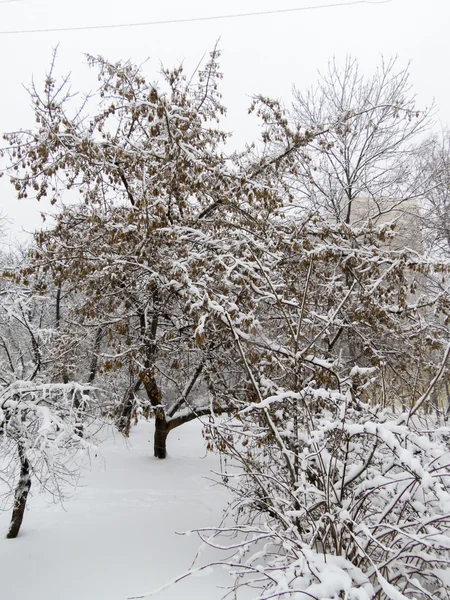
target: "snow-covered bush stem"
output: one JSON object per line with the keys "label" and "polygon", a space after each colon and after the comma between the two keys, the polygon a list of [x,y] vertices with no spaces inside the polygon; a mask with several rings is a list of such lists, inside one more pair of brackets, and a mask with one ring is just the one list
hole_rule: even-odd
{"label": "snow-covered bush stem", "polygon": [[31,485],[30,463],[27,457],[25,448],[20,441],[17,444],[18,458],[19,456],[20,473],[14,496],[14,506],[9,529],[7,534],[7,538],[12,539],[17,537],[22,523],[27,500]]}

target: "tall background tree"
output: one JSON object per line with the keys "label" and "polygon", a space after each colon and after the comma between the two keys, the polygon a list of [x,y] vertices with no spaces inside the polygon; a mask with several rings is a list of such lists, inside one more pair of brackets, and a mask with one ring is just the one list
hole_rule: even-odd
{"label": "tall background tree", "polygon": [[422,210],[421,214],[422,218],[423,236],[425,247],[429,253],[435,256],[450,257],[450,133],[447,129],[438,134],[433,135],[422,143],[419,166],[423,173],[427,173],[429,184],[423,191]]}
{"label": "tall background tree", "polygon": [[[369,216],[376,218],[420,197],[423,192],[423,173],[418,172],[415,160],[422,134],[430,127],[432,109],[418,110],[410,81],[408,68],[398,69],[396,59],[384,60],[371,77],[362,74],[357,60],[349,56],[342,67],[334,60],[329,63],[328,71],[321,75],[318,84],[306,92],[295,90],[290,117],[304,129],[315,132],[327,129],[308,147],[308,160],[303,160],[294,184],[297,196],[302,205],[322,212],[335,221],[348,223],[365,220]],[[365,200],[366,210],[355,205]]]}

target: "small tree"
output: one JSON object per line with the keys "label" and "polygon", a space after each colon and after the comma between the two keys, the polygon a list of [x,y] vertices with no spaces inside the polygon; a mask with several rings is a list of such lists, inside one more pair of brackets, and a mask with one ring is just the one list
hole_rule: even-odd
{"label": "small tree", "polygon": [[[84,424],[88,423],[95,417],[88,394],[89,384],[55,382],[52,375],[57,369],[53,348],[58,332],[54,327],[52,304],[48,297],[35,295],[19,284],[3,279],[0,318],[0,356],[1,372],[0,395],[0,454],[2,458],[2,479],[12,483],[16,479],[12,517],[7,537],[14,538],[18,535],[22,522],[28,496],[33,479],[59,499],[63,497],[65,484],[69,481],[75,483],[78,471],[76,458],[81,450],[89,448],[89,442],[80,435]],[[80,400],[86,408],[82,416],[78,408]]]}

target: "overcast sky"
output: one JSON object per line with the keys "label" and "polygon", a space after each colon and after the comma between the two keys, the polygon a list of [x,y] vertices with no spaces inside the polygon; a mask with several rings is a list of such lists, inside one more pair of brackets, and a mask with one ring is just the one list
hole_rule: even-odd
{"label": "overcast sky", "polygon": [[[149,58],[146,68],[151,80],[157,79],[160,62],[168,67],[183,62],[188,72],[193,70],[204,53],[212,48],[219,37],[222,59],[224,104],[229,108],[228,129],[235,132],[237,144],[250,140],[256,134],[247,123],[246,112],[252,94],[261,93],[289,100],[293,83],[300,90],[309,87],[317,78],[317,71],[326,69],[328,60],[334,56],[342,63],[348,53],[359,59],[362,71],[371,73],[380,61],[380,56],[398,55],[400,67],[410,62],[411,82],[417,95],[419,107],[431,104],[434,98],[439,109],[436,125],[450,123],[450,47],[448,40],[450,25],[450,2],[446,0],[394,0],[384,3],[356,3],[352,5],[318,8],[322,5],[334,4],[332,0],[230,0],[226,2],[166,0],[158,2],[138,0],[76,0],[70,3],[59,0],[0,0],[0,48],[3,91],[0,97],[0,132],[29,127],[32,122],[27,94],[23,87],[33,79],[40,84],[49,65],[53,48],[59,44],[57,70],[61,75],[72,71],[74,87],[87,90],[92,85],[83,54],[100,54],[109,59],[128,59],[139,62]],[[5,177],[0,180],[0,210],[12,220],[11,230],[14,235],[23,228],[30,230],[39,225],[39,208],[33,200],[17,201]],[[12,34],[3,32],[173,20],[295,8],[317,7],[313,10],[186,23],[172,23],[123,28]]]}

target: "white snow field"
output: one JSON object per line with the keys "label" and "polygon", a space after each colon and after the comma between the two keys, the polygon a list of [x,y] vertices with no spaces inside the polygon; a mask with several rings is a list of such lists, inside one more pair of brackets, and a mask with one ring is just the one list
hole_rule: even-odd
{"label": "white snow field", "polygon": [[[154,590],[189,569],[200,543],[197,535],[181,536],[174,533],[204,526],[219,525],[227,497],[225,490],[210,480],[212,469],[219,469],[218,457],[210,453],[206,454],[200,423],[191,422],[173,431],[168,438],[168,458],[162,461],[152,457],[153,423],[142,422],[134,428],[127,443],[119,434],[109,437],[99,448],[102,455],[83,476],[79,486],[63,506],[52,503],[51,498],[36,493],[30,498],[20,534],[16,540],[5,540],[10,512],[0,514],[0,554],[1,600],[120,600]],[[220,566],[212,574],[202,577],[191,577],[169,588],[156,597],[165,600],[217,600],[224,595],[224,590],[217,587],[231,583],[231,579]],[[220,554],[208,548],[202,555],[198,565],[220,558]]]}

